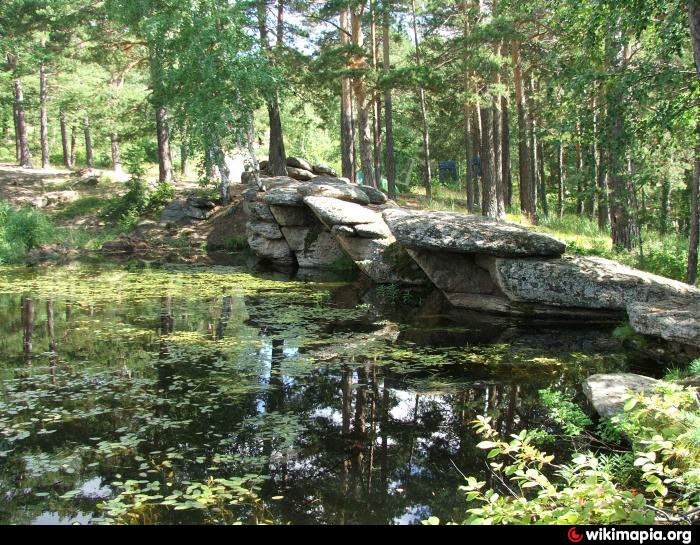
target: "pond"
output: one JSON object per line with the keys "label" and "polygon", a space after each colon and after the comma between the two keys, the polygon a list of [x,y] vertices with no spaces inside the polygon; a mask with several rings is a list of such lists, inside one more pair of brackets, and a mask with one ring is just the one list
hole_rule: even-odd
{"label": "pond", "polygon": [[538,391],[550,387],[580,402],[580,382],[592,372],[637,369],[644,363],[622,350],[608,328],[576,328],[449,312],[439,294],[372,286],[365,280],[294,279],[274,273],[252,273],[239,267],[175,268],[129,271],[119,267],[75,265],[50,269],[0,268],[0,523],[170,523],[413,524],[436,514],[443,520],[461,520],[467,505],[459,488],[465,475],[487,477],[485,460],[471,422],[479,415],[489,415],[503,434],[538,428],[554,435],[563,433],[549,418]]}

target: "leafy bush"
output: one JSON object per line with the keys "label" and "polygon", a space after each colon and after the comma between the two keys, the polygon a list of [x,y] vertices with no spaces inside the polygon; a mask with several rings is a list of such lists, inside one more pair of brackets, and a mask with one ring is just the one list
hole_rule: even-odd
{"label": "leafy bush", "polygon": [[144,179],[145,173],[144,164],[148,157],[146,151],[142,146],[135,145],[128,148],[124,155],[124,162],[132,177],[126,183],[127,191],[123,196],[110,199],[100,213],[100,217],[118,224],[122,229],[129,230],[135,226],[140,216],[145,213],[155,213],[175,197],[175,190],[171,183],[165,182],[159,182],[153,190],[149,191]]}
{"label": "leafy bush", "polygon": [[14,209],[7,202],[0,202],[0,263],[10,263],[19,261],[25,253],[51,241],[55,238],[55,228],[43,213],[30,207],[26,207],[19,210]]}
{"label": "leafy bush", "polygon": [[548,410],[550,418],[560,425],[564,431],[570,436],[580,436],[586,428],[592,425],[590,418],[583,412],[581,408],[570,400],[565,398],[565,394],[549,389],[539,390],[540,399]]}
{"label": "leafy bush", "polygon": [[[623,413],[606,422],[632,443],[632,451],[625,453],[576,453],[567,464],[556,464],[553,457],[535,446],[537,434],[524,430],[507,438],[501,437],[491,425],[490,418],[480,416],[473,424],[484,440],[477,447],[489,451],[486,457],[496,485],[489,489],[474,477],[466,477],[466,485],[460,487],[474,507],[468,509],[463,524],[610,524],[617,523],[650,524],[656,522],[691,523],[700,517],[696,507],[700,502],[700,415],[694,391],[670,384],[659,387],[654,393],[629,395]],[[566,414],[558,412],[558,417],[567,417],[571,408],[559,398],[550,396],[550,405],[565,407]],[[438,518],[432,517],[423,524],[439,524]]]}

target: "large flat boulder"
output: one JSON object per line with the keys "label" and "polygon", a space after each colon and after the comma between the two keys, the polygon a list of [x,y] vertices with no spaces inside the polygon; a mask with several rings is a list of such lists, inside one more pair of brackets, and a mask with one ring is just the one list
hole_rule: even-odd
{"label": "large flat boulder", "polygon": [[494,280],[504,294],[512,301],[556,306],[616,310],[624,311],[630,302],[657,302],[671,297],[696,298],[700,296],[700,291],[689,285],[632,268],[613,261],[597,257],[566,256],[556,259],[524,259],[492,258],[487,265]]}
{"label": "large flat boulder", "polygon": [[653,302],[631,302],[627,307],[630,324],[637,333],[663,338],[668,341],[680,343],[700,348],[700,299],[686,299],[674,298]]}
{"label": "large flat boulder", "polygon": [[483,254],[504,257],[554,256],[562,255],[567,247],[565,243],[553,237],[531,231],[517,225],[476,216],[445,212],[410,211],[403,209],[388,209],[383,212],[384,219],[398,241],[406,248],[475,254]]}
{"label": "large flat boulder", "polygon": [[656,386],[661,385],[660,381],[642,375],[626,373],[612,373],[610,374],[596,374],[589,377],[583,382],[582,388],[585,395],[595,410],[600,416],[610,418],[624,411],[624,405],[628,397],[632,394],[651,392]]}
{"label": "large flat boulder", "polygon": [[310,196],[304,197],[303,201],[329,229],[336,225],[352,225],[382,221],[381,216],[375,212],[361,205],[344,201],[335,198]]}
{"label": "large flat boulder", "polygon": [[303,197],[297,190],[296,184],[292,184],[288,185],[282,185],[268,190],[266,194],[262,197],[262,200],[265,204],[277,206],[295,206],[299,207],[304,206]]}
{"label": "large flat boulder", "polygon": [[302,184],[298,187],[298,191],[303,197],[312,196],[320,196],[333,198],[362,205],[366,205],[370,203],[370,199],[365,192],[362,191],[359,186],[349,184],[339,180],[327,177],[320,177],[308,183]]}

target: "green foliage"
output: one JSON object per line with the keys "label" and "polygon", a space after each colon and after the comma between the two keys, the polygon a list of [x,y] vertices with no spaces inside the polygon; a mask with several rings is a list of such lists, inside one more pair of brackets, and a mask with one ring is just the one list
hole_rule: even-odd
{"label": "green foliage", "polygon": [[[694,391],[673,385],[664,385],[649,395],[639,394],[629,396],[622,413],[607,422],[632,443],[633,451],[628,453],[610,454],[590,452],[576,454],[567,464],[557,464],[552,456],[535,447],[532,433],[525,431],[503,439],[491,425],[490,418],[479,416],[473,424],[484,440],[477,447],[488,451],[487,458],[499,490],[485,488],[486,483],[469,476],[463,489],[467,500],[478,505],[468,509],[463,524],[610,524],[617,523],[648,524],[658,521],[690,522],[691,518],[683,512],[690,512],[700,499],[700,413]],[[562,399],[551,393],[545,394],[546,404],[557,407],[557,419],[572,410],[565,402],[561,411]],[[639,486],[643,487],[643,494],[636,491]]]}
{"label": "green foliage", "polygon": [[249,251],[250,247],[248,243],[247,238],[243,236],[234,236],[229,239],[224,245],[224,250],[230,252],[234,252]]}
{"label": "green foliage", "polygon": [[134,227],[142,215],[149,213],[156,213],[175,197],[175,190],[172,184],[165,182],[159,182],[152,191],[148,191],[146,184],[141,179],[133,177],[126,182],[127,192],[122,196],[109,199],[100,212],[99,216],[104,219],[116,223],[122,230],[128,230]]}
{"label": "green foliage", "polygon": [[548,410],[550,418],[559,424],[567,435],[572,436],[578,436],[582,434],[586,428],[592,426],[592,420],[583,412],[579,406],[567,398],[567,393],[562,392],[550,389],[544,389],[539,391],[539,395],[542,402]]}
{"label": "green foliage", "polygon": [[[261,480],[258,475],[246,475],[240,478],[209,478],[206,482],[192,483],[181,483],[177,486],[170,482],[164,484],[158,481],[138,480],[115,481],[111,484],[120,491],[116,496],[96,506],[105,513],[100,522],[108,524],[150,524],[163,521],[168,510],[181,511],[195,511],[200,522],[211,524],[240,524],[244,522],[264,523],[257,516],[252,520],[240,519],[241,507],[247,504],[260,507],[261,503],[255,492]],[[168,468],[170,464],[163,466],[161,462],[160,467]]]}
{"label": "green foliage", "polygon": [[29,251],[53,240],[56,235],[55,229],[46,216],[34,208],[26,207],[19,210],[13,209],[9,203],[0,200],[0,263],[12,263],[18,261]]}

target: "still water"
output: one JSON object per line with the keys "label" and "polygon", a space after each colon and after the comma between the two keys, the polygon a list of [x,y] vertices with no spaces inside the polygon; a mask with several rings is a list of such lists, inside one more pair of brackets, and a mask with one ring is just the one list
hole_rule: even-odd
{"label": "still water", "polygon": [[33,271],[23,268],[0,268],[0,523],[50,524],[171,523],[414,524],[434,514],[444,520],[462,520],[467,506],[459,487],[465,474],[486,478],[486,463],[471,422],[479,415],[489,415],[503,434],[538,428],[555,435],[562,432],[549,419],[537,391],[550,387],[580,401],[580,382],[591,373],[638,368],[639,363],[612,338],[610,329],[575,328],[449,312],[439,294],[373,287],[362,280],[314,280],[248,272],[241,267],[173,268],[130,272],[116,267],[75,266]]}

